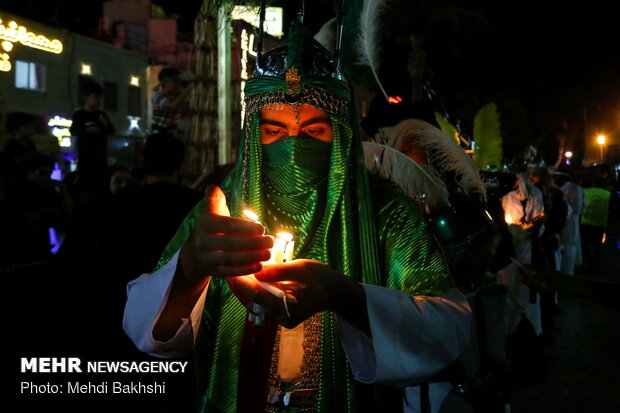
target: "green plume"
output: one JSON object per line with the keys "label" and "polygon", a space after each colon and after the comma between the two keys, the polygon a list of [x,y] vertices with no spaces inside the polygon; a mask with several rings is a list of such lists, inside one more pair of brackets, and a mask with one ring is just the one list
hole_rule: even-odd
{"label": "green plume", "polygon": [[442,132],[456,142],[457,145],[460,145],[459,139],[457,137],[455,132],[456,128],[442,116],[439,112],[435,112],[435,119],[440,128]]}
{"label": "green plume", "polygon": [[474,157],[473,158],[475,163],[481,170],[490,167],[500,167],[503,155],[502,150],[502,141],[500,116],[496,105],[493,101],[483,107],[476,115],[474,121],[473,135],[475,143]]}
{"label": "green plume", "polygon": [[290,24],[287,41],[288,51],[286,58],[288,68],[294,67],[303,73],[304,69],[303,65],[305,56],[304,56],[312,39],[312,37],[301,23],[294,19]]}

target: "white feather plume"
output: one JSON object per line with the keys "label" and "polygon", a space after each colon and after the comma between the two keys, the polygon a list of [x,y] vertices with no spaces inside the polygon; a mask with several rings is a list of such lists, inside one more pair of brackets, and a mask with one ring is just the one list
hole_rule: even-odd
{"label": "white feather plume", "polygon": [[394,126],[382,128],[387,137],[388,145],[398,150],[411,141],[415,141],[425,153],[430,162],[435,166],[444,171],[452,171],[456,176],[456,182],[466,193],[478,195],[482,201],[486,199],[486,189],[480,177],[479,170],[463,149],[439,129],[424,121],[417,119],[406,119]]}
{"label": "white feather plume", "polygon": [[335,17],[325,23],[315,35],[314,34],[314,39],[317,41],[331,53],[333,54],[336,44],[337,22],[337,18]]}
{"label": "white feather plume", "polygon": [[379,64],[379,50],[378,41],[380,37],[380,15],[387,5],[387,0],[364,0],[364,5],[361,13],[360,26],[360,35],[359,42],[357,46],[359,57],[358,64],[369,66],[377,83],[387,101],[388,96],[378,76]]}
{"label": "white feather plume", "polygon": [[365,163],[368,170],[395,183],[411,198],[423,206],[428,206],[432,209],[449,204],[447,189],[441,179],[432,168],[425,168],[426,165],[420,165],[399,151],[388,146],[372,142],[363,142]]}

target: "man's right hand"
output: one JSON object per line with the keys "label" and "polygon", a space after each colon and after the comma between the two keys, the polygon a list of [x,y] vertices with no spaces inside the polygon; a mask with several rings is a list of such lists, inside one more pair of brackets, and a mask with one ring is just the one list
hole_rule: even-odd
{"label": "man's right hand", "polygon": [[207,284],[209,276],[218,277],[237,276],[255,273],[262,269],[261,261],[267,261],[270,256],[269,248],[273,247],[273,238],[264,235],[264,226],[248,220],[231,217],[227,208],[225,196],[219,187],[211,186],[206,189],[205,194],[208,205],[192,234],[182,247],[171,291],[165,306],[153,329],[153,338],[164,343],[173,337],[182,323],[183,319],[189,317],[194,306]]}
{"label": "man's right hand", "polygon": [[218,186],[210,186],[204,191],[208,204],[207,208],[190,237],[182,247],[179,258],[180,268],[180,273],[186,283],[191,285],[199,283],[208,276],[220,277],[245,275],[259,272],[262,267],[261,262],[269,259],[270,255],[269,249],[273,246],[273,237],[264,236],[264,228],[261,224],[240,218],[230,217],[224,194]]}

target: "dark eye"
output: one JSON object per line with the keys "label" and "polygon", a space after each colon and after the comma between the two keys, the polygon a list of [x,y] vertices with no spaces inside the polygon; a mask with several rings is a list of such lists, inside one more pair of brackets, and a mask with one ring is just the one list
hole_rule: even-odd
{"label": "dark eye", "polygon": [[276,128],[264,127],[263,129],[263,133],[266,135],[271,137],[278,136],[283,133],[284,133],[284,130],[280,128]]}
{"label": "dark eye", "polygon": [[304,130],[305,133],[311,136],[318,136],[324,133],[324,128],[316,127],[312,127]]}

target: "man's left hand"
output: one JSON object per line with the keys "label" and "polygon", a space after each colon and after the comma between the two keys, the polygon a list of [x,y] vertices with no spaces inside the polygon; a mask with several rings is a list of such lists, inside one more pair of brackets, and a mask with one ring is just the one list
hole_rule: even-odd
{"label": "man's left hand", "polygon": [[338,311],[342,302],[348,301],[347,297],[361,293],[357,289],[363,290],[361,285],[340,273],[317,261],[302,259],[298,259],[289,263],[281,264],[265,264],[260,272],[255,274],[258,280],[271,283],[293,296],[295,300],[287,299],[287,305],[291,317],[287,314],[282,300],[263,290],[259,290],[253,300],[264,308],[267,317],[274,320],[286,328],[292,328],[318,312],[330,310]]}

